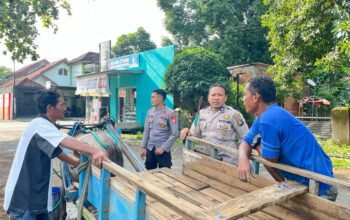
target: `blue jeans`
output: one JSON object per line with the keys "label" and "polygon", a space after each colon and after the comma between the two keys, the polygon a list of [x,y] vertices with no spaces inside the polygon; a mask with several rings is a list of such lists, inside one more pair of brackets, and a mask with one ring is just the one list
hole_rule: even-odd
{"label": "blue jeans", "polygon": [[10,214],[10,220],[51,220],[49,213],[33,214],[28,210],[23,214],[16,212],[11,211]]}

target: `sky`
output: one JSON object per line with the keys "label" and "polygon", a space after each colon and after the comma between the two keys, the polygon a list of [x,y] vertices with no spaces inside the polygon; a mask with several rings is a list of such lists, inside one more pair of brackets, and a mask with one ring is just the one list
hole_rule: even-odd
{"label": "sky", "polygon": [[[94,52],[98,52],[100,43],[108,40],[112,40],[112,46],[115,44],[116,40],[120,35],[135,32],[138,27],[143,27],[151,36],[151,40],[156,43],[159,48],[162,36],[169,36],[170,34],[166,31],[163,23],[165,16],[158,6],[156,0],[69,0],[73,14],[70,16],[63,10],[60,11],[60,18],[56,23],[59,29],[55,35],[52,29],[48,29],[42,28],[41,22],[38,22],[39,36],[35,42],[38,46],[37,52],[42,60],[44,58],[51,62],[64,58],[70,60],[83,54],[90,51]],[[0,52],[0,66],[5,66],[13,70],[13,62],[9,55],[5,56]],[[27,65],[33,63],[29,58],[22,63],[15,63],[15,70]],[[4,45],[0,45],[0,51],[4,51]]]}

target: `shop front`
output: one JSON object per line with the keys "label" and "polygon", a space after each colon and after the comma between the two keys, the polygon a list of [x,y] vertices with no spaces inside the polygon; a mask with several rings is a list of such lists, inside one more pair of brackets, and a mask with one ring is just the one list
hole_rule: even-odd
{"label": "shop front", "polygon": [[[169,65],[173,62],[174,56],[174,45],[160,48],[139,53],[121,57],[115,58],[109,60],[109,73],[108,71],[110,94],[110,115],[118,121],[117,126],[124,130],[130,130],[139,129],[143,127],[148,109],[151,108],[151,94],[154,89],[164,88],[164,79],[165,73]],[[165,103],[169,108],[173,108],[173,96],[167,96]]]}
{"label": "shop front", "polygon": [[75,93],[76,95],[85,96],[86,110],[86,120],[89,123],[96,123],[100,121],[100,119],[109,114],[109,101],[110,103],[109,94],[109,86],[107,73],[100,73],[96,74],[81,75],[77,77],[77,88]]}
{"label": "shop front", "polygon": [[[167,68],[173,62],[174,56],[174,45],[165,47],[126,56],[110,59],[108,62],[108,70],[104,72],[79,76],[77,78],[77,87],[76,94],[86,97],[86,120],[90,123],[95,123],[105,116],[109,116],[116,120],[116,126],[123,130],[133,130],[142,128],[146,117],[147,112],[151,107],[151,94],[154,89],[164,88],[163,80]],[[173,96],[167,96],[165,103],[169,108],[173,108]]]}

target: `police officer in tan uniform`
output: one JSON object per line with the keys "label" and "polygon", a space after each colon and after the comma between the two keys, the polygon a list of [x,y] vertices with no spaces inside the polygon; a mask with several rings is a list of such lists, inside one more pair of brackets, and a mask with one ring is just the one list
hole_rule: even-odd
{"label": "police officer in tan uniform", "polygon": [[172,164],[171,159],[171,148],[176,141],[178,137],[178,118],[177,113],[164,105],[164,101],[166,97],[166,92],[161,89],[157,89],[152,92],[151,101],[153,106],[148,112],[145,120],[143,137],[141,147],[140,155],[142,159],[146,158],[145,165],[147,170],[165,167],[171,168]]}
{"label": "police officer in tan uniform", "polygon": [[[190,129],[186,128],[182,129],[179,137],[183,140],[189,135],[195,136],[214,143],[238,149],[238,147],[243,137],[245,136],[249,129],[241,113],[233,108],[226,105],[225,104],[227,97],[225,89],[221,84],[213,84],[209,90],[208,101],[210,106],[200,111],[197,124],[193,123]],[[219,157],[226,162],[238,166],[238,155],[222,151],[219,151]],[[204,147],[203,149],[205,153],[210,154],[210,147]],[[238,138],[238,142],[234,141]]]}

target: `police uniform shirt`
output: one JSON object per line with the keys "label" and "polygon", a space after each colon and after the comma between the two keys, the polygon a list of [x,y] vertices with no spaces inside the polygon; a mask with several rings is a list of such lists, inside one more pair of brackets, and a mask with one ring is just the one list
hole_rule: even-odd
{"label": "police uniform shirt", "polygon": [[178,137],[179,132],[178,129],[178,117],[176,112],[165,106],[160,109],[156,109],[155,107],[151,108],[147,113],[144,125],[144,130],[142,142],[140,146],[145,148],[145,146],[148,150],[152,150],[153,146],[158,147],[162,147],[166,152],[170,151],[172,146],[175,142]]}
{"label": "police uniform shirt", "polygon": [[68,135],[62,132],[51,122],[43,115],[32,120],[24,131],[19,142],[7,182],[5,189],[4,206],[3,204],[4,210],[9,212],[12,211],[24,214],[28,209],[31,213],[39,214],[52,211],[52,195],[51,191],[52,165],[52,159],[62,152],[62,149],[58,146],[60,142],[68,136]]}
{"label": "police uniform shirt", "polygon": [[[235,148],[237,149],[244,136],[245,136],[249,129],[241,113],[231,107],[224,105],[221,109],[215,112],[212,110],[210,106],[200,111],[198,121],[196,126],[193,122],[190,131],[191,135],[203,138],[203,139],[213,143]],[[222,156],[223,160],[233,164],[237,164],[236,161],[238,159],[238,155],[233,156],[223,152],[219,152],[219,156]],[[237,135],[239,139],[238,144],[235,140]],[[232,159],[225,160],[224,156],[225,157],[229,157]]]}

